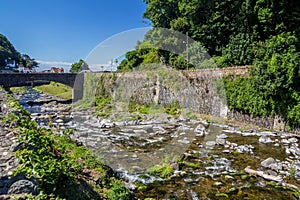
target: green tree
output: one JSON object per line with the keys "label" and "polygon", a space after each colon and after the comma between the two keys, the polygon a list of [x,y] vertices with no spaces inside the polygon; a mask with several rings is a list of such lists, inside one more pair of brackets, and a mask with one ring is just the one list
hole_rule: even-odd
{"label": "green tree", "polygon": [[31,69],[38,67],[38,65],[39,63],[34,60],[36,59],[30,58],[31,57],[25,54],[23,54],[22,57],[22,62],[23,66],[28,68]]}
{"label": "green tree", "polygon": [[22,60],[21,55],[14,47],[10,42],[4,35],[0,34],[0,67],[5,66],[6,66],[6,60],[13,60],[17,62],[15,63],[20,63]]}
{"label": "green tree", "polygon": [[[277,35],[283,32],[294,32],[297,37],[299,37],[300,11],[300,4],[292,0],[247,0],[243,1],[237,0],[175,0],[166,0],[162,1],[156,0],[144,0],[147,4],[147,9],[143,16],[151,21],[154,27],[170,28],[183,33],[189,32],[190,37],[197,41],[201,42],[208,51],[211,56],[221,56],[225,54],[225,61],[224,65],[252,64],[253,57],[252,46],[253,42],[263,41],[274,35]],[[234,51],[232,60],[230,57],[230,51]],[[299,43],[297,47],[299,51]]]}
{"label": "green tree", "polygon": [[254,115],[278,115],[284,118],[286,122],[292,129],[300,126],[300,116],[298,113],[300,106],[300,84],[299,80],[300,76],[300,55],[296,48],[298,41],[295,35],[288,33],[283,33],[276,36],[273,36],[264,42],[257,42],[254,53],[255,57],[254,64],[251,70],[250,76],[245,78],[240,78],[233,80],[227,79],[225,82],[227,98],[227,103],[229,104],[230,108]]}
{"label": "green tree", "polygon": [[77,62],[72,64],[71,67],[70,72],[73,73],[77,73],[84,70],[89,70],[89,66],[88,65],[84,60],[81,59]]}

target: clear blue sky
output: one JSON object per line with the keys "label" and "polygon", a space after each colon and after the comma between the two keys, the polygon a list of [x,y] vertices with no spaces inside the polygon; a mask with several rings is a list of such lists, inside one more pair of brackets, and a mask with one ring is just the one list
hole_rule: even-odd
{"label": "clear blue sky", "polygon": [[86,57],[91,50],[101,42],[115,34],[135,28],[150,27],[149,22],[141,17],[146,8],[146,4],[141,0],[0,0],[0,33],[4,34],[13,44],[17,50],[23,54],[27,54],[36,59],[36,60],[49,61],[75,62]]}

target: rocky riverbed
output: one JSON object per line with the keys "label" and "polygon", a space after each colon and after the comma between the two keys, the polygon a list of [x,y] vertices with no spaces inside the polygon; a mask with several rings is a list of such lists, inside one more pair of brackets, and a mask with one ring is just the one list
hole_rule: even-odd
{"label": "rocky riverbed", "polygon": [[[252,129],[240,131],[242,127],[237,127],[225,124],[213,124],[199,118],[195,119],[190,119],[182,116],[177,119],[163,114],[153,118],[132,121],[128,120],[116,121],[100,118],[93,114],[93,109],[74,111],[69,103],[51,96],[30,91],[26,96],[15,95],[26,108],[31,112],[32,119],[37,121],[41,125],[60,131],[69,128],[75,129],[75,134],[71,136],[77,143],[82,144],[93,150],[96,154],[115,170],[119,177],[127,180],[127,185],[139,199],[149,198],[158,199],[215,199],[227,197],[231,199],[297,199],[299,194],[300,166],[300,159],[299,136],[293,134]],[[11,144],[6,145],[7,139],[3,139],[1,145],[1,160],[6,159],[4,163],[15,163],[9,160],[9,151]],[[171,173],[167,176],[150,173],[152,167],[162,165],[171,167]],[[1,170],[6,169],[5,173],[9,173],[9,169],[6,164]],[[2,127],[6,137],[10,131]]]}

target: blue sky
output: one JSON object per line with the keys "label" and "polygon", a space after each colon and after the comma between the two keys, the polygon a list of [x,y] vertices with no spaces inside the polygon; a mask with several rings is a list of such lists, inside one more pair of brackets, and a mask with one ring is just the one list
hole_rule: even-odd
{"label": "blue sky", "polygon": [[22,53],[27,54],[39,61],[57,61],[61,62],[72,63],[85,58],[97,45],[112,36],[121,32],[136,28],[149,27],[149,21],[141,17],[146,8],[146,4],[141,0],[0,0],[0,33],[4,34],[13,44],[18,51]]}

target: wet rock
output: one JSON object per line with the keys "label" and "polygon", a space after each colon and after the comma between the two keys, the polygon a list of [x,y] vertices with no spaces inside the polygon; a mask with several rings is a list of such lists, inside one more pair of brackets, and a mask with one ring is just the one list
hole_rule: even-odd
{"label": "wet rock", "polygon": [[286,139],[282,139],[281,142],[283,145],[287,145],[291,143]]}
{"label": "wet rock", "polygon": [[223,153],[229,154],[230,152],[230,150],[223,150]]}
{"label": "wet rock", "polygon": [[269,143],[273,143],[273,140],[269,137],[265,136],[261,136],[259,139],[259,142],[262,143],[266,144]]}
{"label": "wet rock", "polygon": [[199,124],[194,130],[194,131],[197,135],[198,136],[202,137],[206,135],[207,133],[205,127],[201,124]]}
{"label": "wet rock", "polygon": [[169,165],[172,166],[173,169],[177,171],[179,170],[179,165],[177,164],[179,163],[173,162]]}
{"label": "wet rock", "polygon": [[222,135],[217,135],[217,138],[220,139],[225,139],[229,137],[225,134],[220,134]]}
{"label": "wet rock", "polygon": [[293,138],[289,138],[288,141],[291,143],[297,143],[298,141],[298,139],[294,137]]}
{"label": "wet rock", "polygon": [[236,130],[222,130],[222,132],[227,133],[233,134],[234,133],[241,134],[241,132]]}
{"label": "wet rock", "polygon": [[240,153],[248,153],[253,154],[253,150],[252,152],[253,146],[251,145],[242,145],[235,147],[235,150]]}
{"label": "wet rock", "polygon": [[226,140],[221,138],[217,138],[216,141],[217,144],[220,145],[224,146],[226,144]]}
{"label": "wet rock", "polygon": [[19,150],[22,150],[23,148],[23,142],[18,142],[20,143],[15,143],[11,145],[10,150],[11,152],[15,152]]}
{"label": "wet rock", "polygon": [[9,187],[8,194],[20,194],[24,193],[31,194],[35,195],[38,194],[37,188],[35,184],[32,181],[28,180],[19,180],[15,182]]}
{"label": "wet rock", "polygon": [[275,162],[269,165],[270,170],[271,169],[278,172],[281,170],[282,170],[283,166],[282,164],[278,162],[279,163]]}
{"label": "wet rock", "polygon": [[133,183],[125,183],[125,187],[130,190],[133,191],[137,189],[137,186]]}
{"label": "wet rock", "polygon": [[278,175],[275,171],[271,170],[267,170],[265,173],[272,176],[277,176]]}
{"label": "wet rock", "polygon": [[273,132],[268,131],[265,131],[257,133],[258,136],[276,136],[277,134]]}
{"label": "wet rock", "polygon": [[145,131],[148,133],[153,133],[154,131],[155,130],[151,127],[148,127],[148,129],[147,127]]}
{"label": "wet rock", "polygon": [[219,187],[217,186],[220,186],[224,183],[220,182],[216,182],[212,185]]}
{"label": "wet rock", "polygon": [[300,178],[300,171],[297,171],[295,174],[295,178],[298,179]]}
{"label": "wet rock", "polygon": [[179,143],[188,144],[191,142],[186,138],[185,138],[181,140],[178,140]]}
{"label": "wet rock", "polygon": [[243,131],[242,136],[247,137],[251,136],[255,136],[257,134],[254,132],[244,132]]}
{"label": "wet rock", "polygon": [[61,123],[65,122],[61,119],[58,119],[54,121],[57,123]]}
{"label": "wet rock", "polygon": [[213,147],[217,144],[216,143],[215,141],[207,141],[206,144],[206,146]]}
{"label": "wet rock", "polygon": [[103,119],[100,123],[100,127],[103,128],[111,128],[115,126],[116,125],[109,120],[105,119]]}
{"label": "wet rock", "polygon": [[267,168],[271,167],[269,166],[275,163],[276,162],[274,158],[270,157],[261,162],[261,165],[266,168]]}

